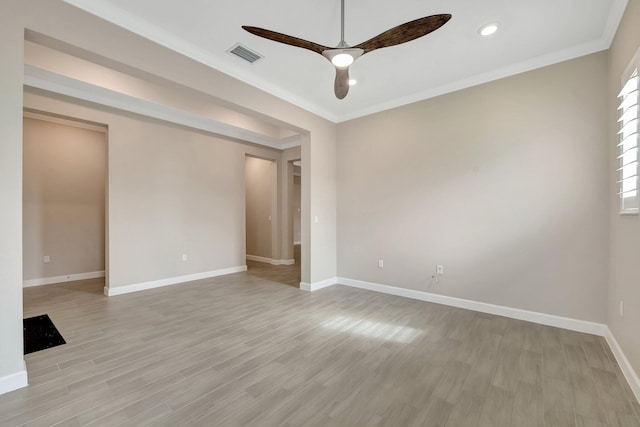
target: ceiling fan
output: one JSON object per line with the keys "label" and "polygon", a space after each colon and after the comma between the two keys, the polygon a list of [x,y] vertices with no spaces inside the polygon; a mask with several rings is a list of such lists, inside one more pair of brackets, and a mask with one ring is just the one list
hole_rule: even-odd
{"label": "ceiling fan", "polygon": [[451,14],[441,14],[428,16],[405,23],[392,28],[364,42],[352,47],[347,44],[344,39],[345,22],[344,15],[344,8],[345,0],[341,0],[341,42],[334,48],[328,47],[295,37],[269,30],[250,26],[242,26],[243,29],[257,36],[285,44],[309,50],[320,54],[332,62],[336,69],[336,76],[334,86],[335,96],[339,99],[343,99],[349,91],[349,68],[352,63],[361,56],[374,50],[397,45],[417,39],[438,29],[448,22],[451,18]]}

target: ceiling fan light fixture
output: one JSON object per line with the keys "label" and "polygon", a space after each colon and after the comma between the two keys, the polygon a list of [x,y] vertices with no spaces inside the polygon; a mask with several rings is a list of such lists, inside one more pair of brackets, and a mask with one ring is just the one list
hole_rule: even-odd
{"label": "ceiling fan light fixture", "polygon": [[479,28],[478,32],[481,36],[486,37],[490,36],[496,33],[498,29],[499,25],[498,24],[494,22],[495,23],[489,23],[482,26]]}
{"label": "ceiling fan light fixture", "polygon": [[351,55],[347,53],[340,53],[332,57],[331,62],[337,67],[347,67],[351,65],[354,61],[354,57]]}
{"label": "ceiling fan light fixture", "polygon": [[353,86],[357,84],[357,80],[355,79],[349,79],[348,83],[349,83],[350,86]]}

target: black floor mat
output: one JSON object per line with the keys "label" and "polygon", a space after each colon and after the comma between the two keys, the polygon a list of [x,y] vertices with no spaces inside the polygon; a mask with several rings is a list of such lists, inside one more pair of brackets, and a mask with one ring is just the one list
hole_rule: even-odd
{"label": "black floor mat", "polygon": [[47,314],[44,315],[23,319],[24,343],[24,355],[60,345],[67,344]]}

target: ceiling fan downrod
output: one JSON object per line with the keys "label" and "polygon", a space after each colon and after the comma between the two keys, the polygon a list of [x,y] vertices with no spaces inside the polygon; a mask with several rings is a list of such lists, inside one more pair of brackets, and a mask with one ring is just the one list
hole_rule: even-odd
{"label": "ceiling fan downrod", "polygon": [[[337,69],[347,68],[359,57],[364,53],[364,49],[353,48],[346,43],[345,38],[345,0],[341,0],[341,34],[340,43],[335,48],[324,50],[321,54],[331,61]],[[348,72],[342,74],[342,81],[346,78],[348,82]]]}
{"label": "ceiling fan downrod", "polygon": [[343,47],[347,45],[345,41],[345,0],[341,0],[341,39],[339,46]]}

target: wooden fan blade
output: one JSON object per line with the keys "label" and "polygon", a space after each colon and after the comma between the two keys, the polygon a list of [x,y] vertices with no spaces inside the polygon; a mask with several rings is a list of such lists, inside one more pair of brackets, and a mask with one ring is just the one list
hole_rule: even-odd
{"label": "wooden fan blade", "polygon": [[394,46],[411,41],[426,35],[438,29],[448,22],[451,18],[451,14],[440,14],[421,18],[402,24],[384,32],[354,47],[363,49],[367,53],[377,49]]}
{"label": "wooden fan blade", "polygon": [[250,26],[242,26],[243,29],[253,34],[270,40],[289,45],[313,51],[319,54],[330,48],[305,40],[284,34],[269,30]]}
{"label": "wooden fan blade", "polygon": [[342,68],[336,67],[336,75],[335,79],[334,88],[335,96],[339,99],[344,99],[348,93],[349,89],[349,68],[347,67]]}

